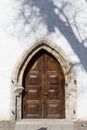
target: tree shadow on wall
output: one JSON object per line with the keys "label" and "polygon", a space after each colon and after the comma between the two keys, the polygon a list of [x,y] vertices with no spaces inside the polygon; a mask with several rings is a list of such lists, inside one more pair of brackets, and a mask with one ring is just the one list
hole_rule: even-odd
{"label": "tree shadow on wall", "polygon": [[[33,26],[33,31],[37,25],[38,24],[39,26],[39,22],[37,22],[40,15],[42,18],[42,19],[46,25],[47,27],[48,33],[52,33],[55,32],[55,27],[59,29],[58,30],[62,33],[65,38],[70,44],[70,45],[80,60],[80,62],[84,67],[87,72],[87,49],[84,45],[84,43],[87,39],[87,38],[82,40],[82,38],[80,41],[74,32],[73,30],[70,22],[64,11],[65,7],[71,3],[67,2],[64,2],[63,0],[62,5],[61,7],[56,6],[52,0],[22,0],[22,4],[21,5],[22,7],[20,11],[19,18],[22,17],[24,21],[24,25],[29,24],[31,24],[31,19],[33,14],[37,17],[37,21],[35,22]],[[26,9],[25,9],[26,7],[29,8],[31,7],[32,8],[30,14],[26,15]],[[39,10],[39,14],[34,11],[33,12],[33,8],[38,8]],[[79,33],[79,30],[76,24],[77,23],[74,23],[78,33]],[[60,15],[64,17],[65,20],[62,20],[60,16]]]}

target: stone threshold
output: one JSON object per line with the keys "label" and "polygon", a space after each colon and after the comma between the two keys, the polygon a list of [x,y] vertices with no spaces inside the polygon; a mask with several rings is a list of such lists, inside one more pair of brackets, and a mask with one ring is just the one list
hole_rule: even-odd
{"label": "stone threshold", "polygon": [[20,130],[18,129],[25,130],[74,130],[74,123],[70,121],[68,121],[65,119],[23,119],[21,120],[16,122],[15,129],[16,130]]}
{"label": "stone threshold", "polygon": [[16,124],[33,124],[31,125],[35,124],[33,125],[37,124],[50,125],[74,125],[74,123],[65,119],[23,119],[21,120],[16,122]]}

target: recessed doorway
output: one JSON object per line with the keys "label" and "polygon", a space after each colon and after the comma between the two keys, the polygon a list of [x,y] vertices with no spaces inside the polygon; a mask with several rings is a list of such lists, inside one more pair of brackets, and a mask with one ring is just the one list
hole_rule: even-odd
{"label": "recessed doorway", "polygon": [[11,97],[11,119],[14,120],[29,119],[42,119],[40,118],[49,119],[62,119],[64,118],[68,120],[74,120],[76,119],[77,109],[77,90],[76,77],[74,69],[74,67],[63,50],[54,43],[53,45],[51,41],[49,41],[44,39],[34,43],[32,47],[27,48],[22,56],[21,56],[13,70],[11,81],[12,81],[11,86],[11,92],[12,90]]}
{"label": "recessed doorway", "polygon": [[65,87],[65,81],[63,71],[61,66],[59,62],[49,53],[43,49],[42,49],[33,56],[26,68],[24,74],[23,79],[23,83],[24,89],[22,95],[22,118],[49,118],[54,119],[52,118],[59,119],[65,118],[65,90],[64,85]]}

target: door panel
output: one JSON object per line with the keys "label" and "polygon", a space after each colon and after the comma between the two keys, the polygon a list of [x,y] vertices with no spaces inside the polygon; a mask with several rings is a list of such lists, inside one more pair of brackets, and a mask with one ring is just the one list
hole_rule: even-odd
{"label": "door panel", "polygon": [[23,118],[64,118],[65,116],[65,100],[64,83],[64,77],[62,69],[60,65],[52,55],[43,50],[42,50],[36,54],[32,59],[29,64],[26,70],[24,77],[24,86],[25,88],[23,93],[26,93],[24,94],[23,95]]}

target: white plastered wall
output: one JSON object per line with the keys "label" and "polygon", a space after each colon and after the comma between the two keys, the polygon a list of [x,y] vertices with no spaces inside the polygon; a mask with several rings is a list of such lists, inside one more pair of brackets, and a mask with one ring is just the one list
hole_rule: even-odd
{"label": "white plastered wall", "polygon": [[77,119],[82,119],[86,120],[87,118],[87,105],[86,101],[87,97],[87,59],[86,61],[87,53],[87,1],[85,0],[79,0],[81,1],[73,0],[74,1],[66,0],[40,0],[42,1],[36,0],[24,0],[20,1],[14,0],[8,1],[10,0],[0,0],[0,105],[1,103],[0,112],[0,120],[9,120],[10,118],[10,107],[11,101],[10,103],[11,93],[11,80],[12,72],[16,63],[17,63],[21,56],[24,51],[28,48],[32,46],[33,42],[42,38],[46,38],[50,40],[58,46],[64,51],[71,61],[74,67],[76,76],[78,92],[77,99],[78,97],[77,104]]}

